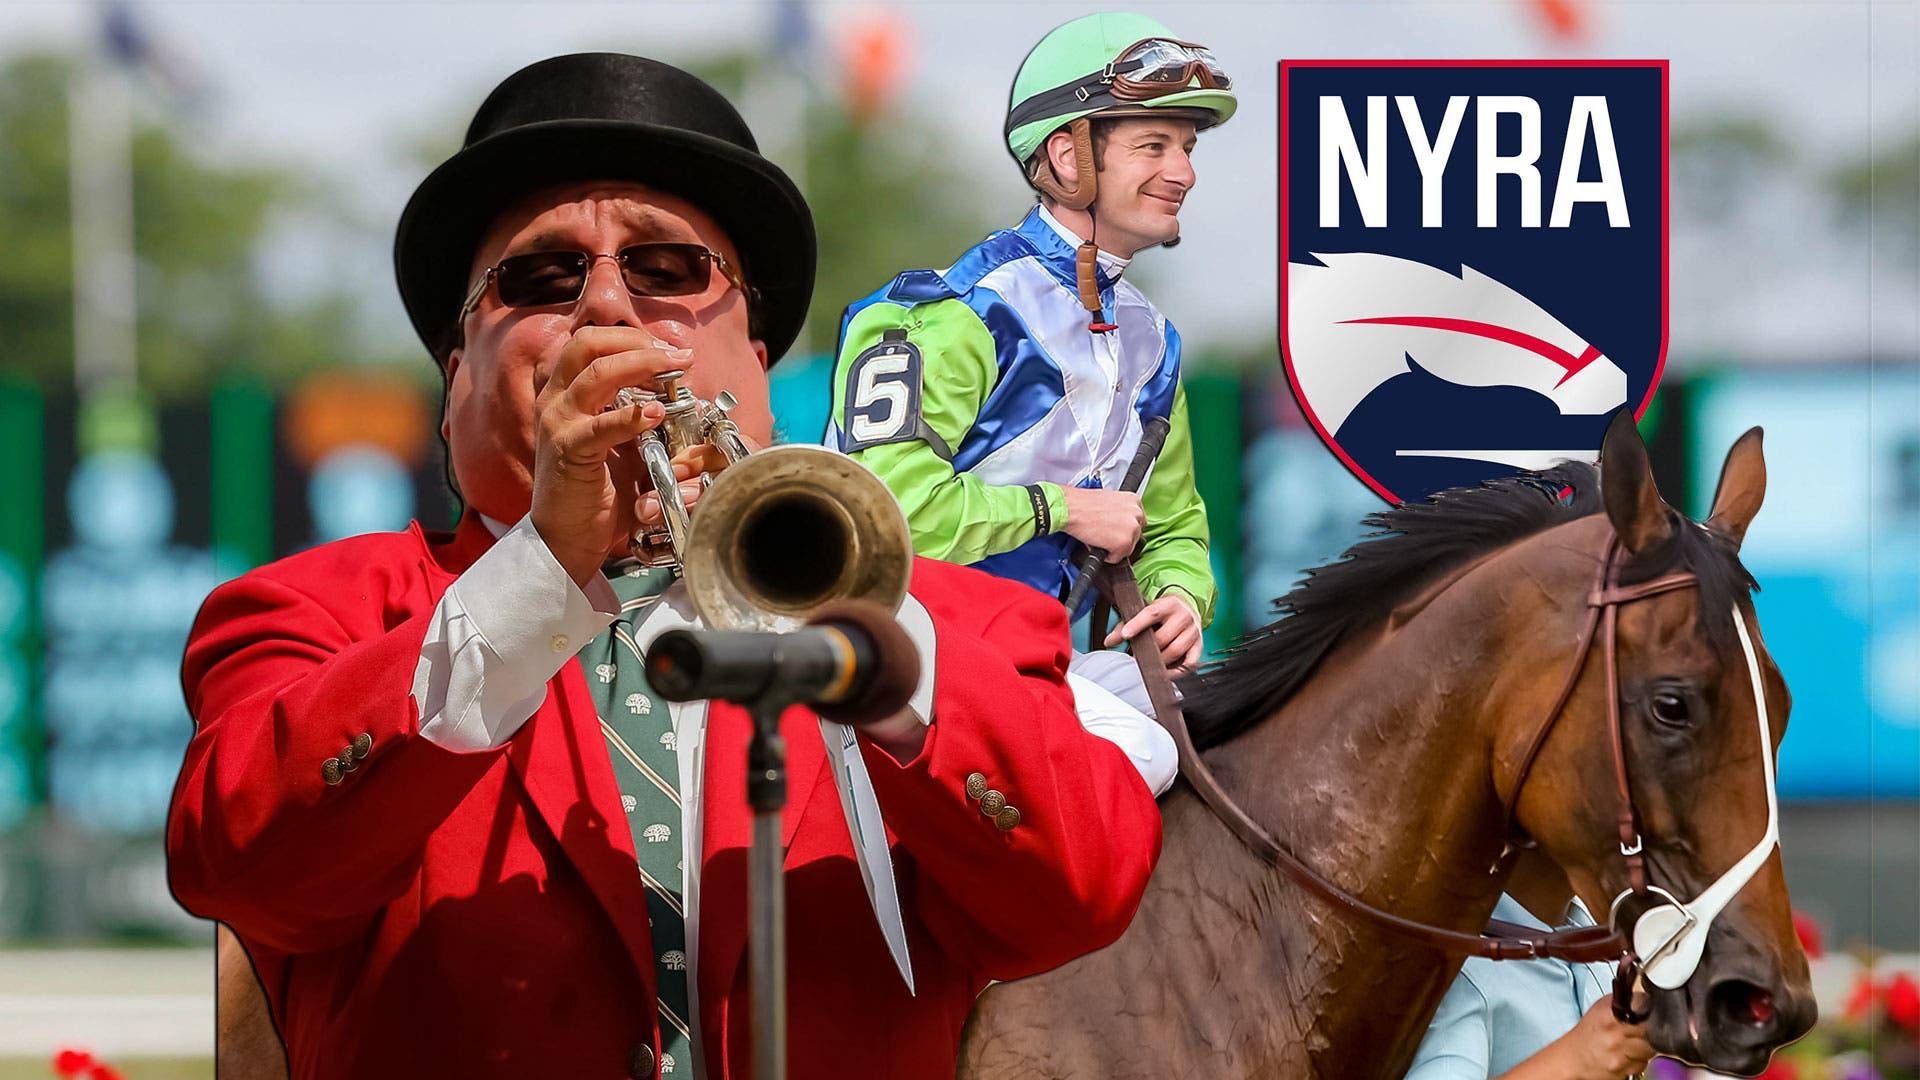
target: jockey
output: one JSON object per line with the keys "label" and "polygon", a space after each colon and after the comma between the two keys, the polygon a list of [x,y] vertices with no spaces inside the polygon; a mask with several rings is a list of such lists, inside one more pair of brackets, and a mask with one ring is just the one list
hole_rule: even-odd
{"label": "jockey", "polygon": [[[993,233],[943,270],[910,270],[848,307],[843,319],[827,441],[862,461],[888,483],[904,506],[919,554],[983,568],[1064,599],[1088,547],[1117,561],[1140,549],[1133,566],[1149,606],[1105,641],[1110,646],[1149,626],[1170,669],[1191,670],[1201,656],[1201,629],[1211,620],[1217,592],[1209,564],[1206,510],[1196,490],[1184,393],[1180,384],[1181,336],[1123,273],[1138,251],[1179,241],[1178,211],[1196,179],[1190,157],[1197,133],[1227,120],[1237,108],[1228,77],[1208,49],[1181,41],[1164,25],[1139,15],[1108,13],[1074,19],[1047,34],[1024,60],[1013,85],[1005,128],[1008,147],[1038,195],[1038,204],[1015,227]],[[1170,738],[1143,716],[1152,711],[1132,661],[1119,653],[1077,654],[1070,672],[1083,717],[1111,705],[1114,724],[1135,729],[1124,738],[1087,724],[1129,750],[1156,792],[1171,783],[1176,765]],[[1171,431],[1140,494],[1117,491],[1148,419],[1166,417]]]}

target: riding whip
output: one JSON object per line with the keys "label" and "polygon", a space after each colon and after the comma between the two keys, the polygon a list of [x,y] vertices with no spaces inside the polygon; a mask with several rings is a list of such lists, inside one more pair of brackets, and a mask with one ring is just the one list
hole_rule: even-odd
{"label": "riding whip", "polygon": [[[1170,422],[1164,417],[1154,417],[1145,422],[1140,441],[1118,490],[1131,493],[1138,492],[1143,483],[1147,472],[1162,448],[1170,430]],[[1093,583],[1094,575],[1106,553],[1100,549],[1090,547],[1082,558],[1078,573],[1064,603],[1071,619]]]}

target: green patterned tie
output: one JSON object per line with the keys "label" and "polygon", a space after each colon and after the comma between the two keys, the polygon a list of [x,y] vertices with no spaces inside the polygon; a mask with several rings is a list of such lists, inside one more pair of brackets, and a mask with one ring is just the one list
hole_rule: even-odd
{"label": "green patterned tie", "polygon": [[661,1075],[673,1074],[677,1063],[691,1067],[681,830],[684,826],[684,813],[678,788],[679,771],[676,730],[666,703],[652,692],[645,679],[642,659],[632,634],[633,627],[675,578],[671,569],[648,570],[634,564],[607,573],[609,583],[621,602],[621,613],[614,623],[578,654],[598,712],[632,836],[645,889],[655,961],[662,1038]]}

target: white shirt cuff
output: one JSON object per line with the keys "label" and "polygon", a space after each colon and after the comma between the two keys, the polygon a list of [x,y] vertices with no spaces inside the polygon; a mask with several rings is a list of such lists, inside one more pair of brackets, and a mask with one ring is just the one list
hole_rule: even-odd
{"label": "white shirt cuff", "polygon": [[620,603],[608,584],[596,575],[582,591],[557,562],[527,516],[506,533],[448,588],[430,622],[413,684],[422,737],[453,751],[477,751],[498,747],[512,737],[544,700],[549,679],[618,616]]}
{"label": "white shirt cuff", "polygon": [[919,655],[920,675],[917,686],[909,701],[909,707],[924,726],[933,722],[937,649],[937,632],[930,615],[917,599],[909,595],[904,600],[896,616],[897,621],[912,641]]}

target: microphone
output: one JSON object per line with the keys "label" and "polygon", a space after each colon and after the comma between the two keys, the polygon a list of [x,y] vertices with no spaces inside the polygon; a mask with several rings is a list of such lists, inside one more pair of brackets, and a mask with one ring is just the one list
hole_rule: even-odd
{"label": "microphone", "polygon": [[804,629],[787,633],[725,630],[673,630],[660,635],[645,653],[645,673],[652,688],[668,701],[719,699],[746,705],[774,700],[812,706],[823,718],[860,725],[892,717],[905,707],[919,683],[920,657],[912,640],[888,611],[870,600],[840,600],[821,606]]}

